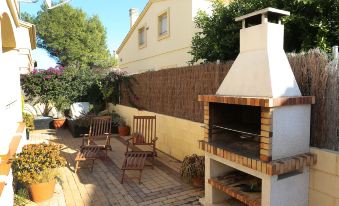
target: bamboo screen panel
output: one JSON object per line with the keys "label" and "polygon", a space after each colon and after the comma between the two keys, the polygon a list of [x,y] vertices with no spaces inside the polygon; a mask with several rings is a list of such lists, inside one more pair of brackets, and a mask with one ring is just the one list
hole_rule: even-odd
{"label": "bamboo screen panel", "polygon": [[203,108],[202,103],[197,101],[199,94],[214,94],[223,80],[232,65],[232,62],[228,62],[224,64],[208,64],[186,67],[176,68],[163,70],[152,72],[147,72],[140,74],[134,75],[132,90],[135,95],[131,94],[123,85],[122,90],[121,104],[157,113],[176,117],[198,122],[203,122]]}
{"label": "bamboo screen panel", "polygon": [[[198,94],[215,94],[218,88],[232,65],[231,61],[224,64],[207,64],[156,71],[133,75],[135,80],[132,85],[132,93],[122,86],[121,104],[132,107],[157,113],[198,122],[203,122],[203,104],[197,101]],[[333,62],[328,55],[317,50],[312,50],[306,53],[294,54],[288,55],[291,66],[300,89],[303,95],[312,95],[316,97],[316,104],[312,105],[311,124],[311,145],[332,150],[339,150],[339,81],[338,60]]]}

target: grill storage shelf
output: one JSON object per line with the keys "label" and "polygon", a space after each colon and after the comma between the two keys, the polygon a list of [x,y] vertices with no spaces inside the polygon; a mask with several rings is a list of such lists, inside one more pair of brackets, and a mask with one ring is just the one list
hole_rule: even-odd
{"label": "grill storage shelf", "polygon": [[225,184],[215,178],[208,179],[208,183],[213,187],[221,191],[243,203],[250,206],[261,206],[261,192],[247,192],[241,191],[241,188],[237,186],[240,184],[248,183],[248,180],[243,180],[233,184]]}

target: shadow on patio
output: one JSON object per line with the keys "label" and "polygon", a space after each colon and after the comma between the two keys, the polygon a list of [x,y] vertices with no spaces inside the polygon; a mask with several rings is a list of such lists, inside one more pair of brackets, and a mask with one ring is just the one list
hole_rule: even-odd
{"label": "shadow on patio", "polygon": [[[163,153],[159,152],[158,157],[155,162],[154,170],[149,167],[145,167],[142,176],[142,183],[138,184],[137,180],[126,179],[123,184],[120,183],[121,173],[120,169],[124,158],[124,154],[126,147],[123,141],[117,136],[113,137],[111,143],[112,147],[112,151],[108,153],[108,159],[101,158],[95,161],[93,173],[88,167],[87,162],[81,164],[77,174],[74,173],[75,157],[82,140],[81,138],[73,138],[67,129],[59,129],[56,133],[52,131],[44,132],[36,132],[32,135],[31,142],[38,142],[42,140],[47,140],[50,142],[56,142],[64,145],[66,147],[61,151],[69,164],[61,170],[61,175],[63,183],[62,187],[65,199],[66,205],[157,205],[199,205],[198,200],[203,195],[203,191],[192,187],[182,182],[179,172],[180,163]],[[126,175],[136,176],[139,172],[128,171]]]}

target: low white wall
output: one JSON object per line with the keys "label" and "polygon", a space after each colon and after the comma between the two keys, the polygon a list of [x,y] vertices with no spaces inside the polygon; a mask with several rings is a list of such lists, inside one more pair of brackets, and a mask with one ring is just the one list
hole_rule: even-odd
{"label": "low white wall", "polygon": [[203,139],[203,130],[201,123],[194,122],[170,116],[155,113],[146,111],[141,111],[130,107],[119,105],[112,106],[109,108],[115,111],[125,119],[128,125],[132,125],[133,115],[157,115],[157,137],[159,138],[156,145],[158,149],[175,158],[182,161],[186,155],[195,154],[205,155],[203,151],[199,149],[199,145],[198,141]]}
{"label": "low white wall", "polygon": [[337,152],[316,148],[311,148],[311,152],[317,154],[317,164],[310,168],[310,173],[309,196],[309,206],[339,206],[339,152]]}

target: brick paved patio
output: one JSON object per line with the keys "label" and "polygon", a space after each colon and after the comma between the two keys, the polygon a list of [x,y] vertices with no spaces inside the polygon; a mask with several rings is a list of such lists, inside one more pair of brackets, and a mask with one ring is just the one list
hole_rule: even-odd
{"label": "brick paved patio", "polygon": [[[94,169],[91,173],[86,164],[82,164],[83,168],[79,169],[78,174],[74,174],[74,159],[78,148],[81,143],[81,138],[72,138],[70,133],[66,130],[57,130],[56,136],[53,132],[47,133],[33,133],[31,142],[38,142],[46,138],[51,142],[57,142],[63,144],[65,147],[62,152],[68,163],[67,167],[63,168],[61,172],[63,183],[63,196],[59,194],[50,201],[40,205],[64,205],[60,199],[64,197],[66,205],[72,206],[79,205],[170,205],[199,205],[198,200],[203,195],[203,191],[192,187],[182,182],[178,173],[180,165],[178,161],[160,152],[159,153],[153,170],[149,167],[145,167],[142,178],[142,182],[139,186],[137,180],[125,180],[124,184],[120,184],[121,172],[120,168],[123,160],[126,147],[121,139],[117,137],[112,138],[112,145],[113,151],[108,153],[109,158],[105,161],[103,157],[95,161]],[[137,176],[138,172],[128,171],[127,175]]]}

